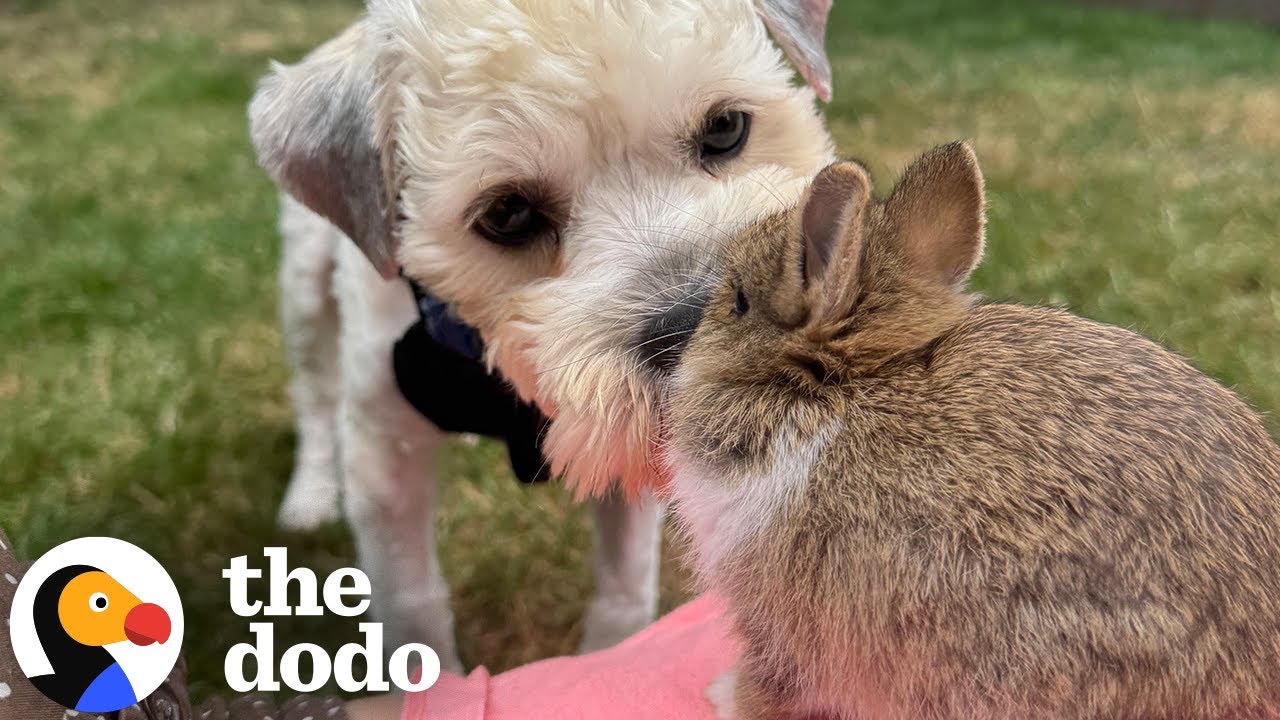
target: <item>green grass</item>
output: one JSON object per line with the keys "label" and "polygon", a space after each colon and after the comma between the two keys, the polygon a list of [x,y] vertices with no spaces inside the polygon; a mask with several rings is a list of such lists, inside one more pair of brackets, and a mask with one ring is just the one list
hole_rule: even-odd
{"label": "green grass", "polygon": [[[334,0],[206,3],[133,0],[96,4],[62,0],[0,9],[0,214],[0,524],[28,556],[82,534],[111,534],[146,547],[171,570],[184,596],[197,696],[222,690],[221,660],[230,644],[246,637],[245,621],[230,614],[220,570],[234,554],[259,555],[263,545],[288,544],[293,561],[323,572],[352,563],[351,539],[340,526],[305,536],[281,534],[272,525],[293,450],[285,368],[276,321],[276,197],[251,157],[243,108],[269,57],[292,60],[354,18],[359,4]],[[922,0],[904,3],[840,0],[829,37],[837,85],[829,122],[844,151],[867,162],[885,186],[919,151],[957,137],[972,138],[987,174],[991,201],[988,257],[975,282],[993,298],[1066,305],[1081,314],[1141,330],[1182,352],[1268,413],[1280,407],[1280,44],[1274,34],[1242,25],[1171,20],[1134,13],[1010,0]],[[459,444],[447,452],[439,530],[455,598],[463,657],[499,669],[572,648],[589,585],[587,517],[560,488],[520,488],[508,478],[500,448]],[[323,637],[331,648],[355,636],[350,622],[277,622],[279,644]],[[664,608],[684,597],[685,577],[670,558],[664,576]]]}

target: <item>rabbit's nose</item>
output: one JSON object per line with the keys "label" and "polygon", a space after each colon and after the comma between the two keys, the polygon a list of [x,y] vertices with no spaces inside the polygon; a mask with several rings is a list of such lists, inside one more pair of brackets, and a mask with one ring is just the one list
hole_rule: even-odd
{"label": "rabbit's nose", "polygon": [[701,320],[706,300],[702,295],[691,295],[675,303],[656,315],[645,324],[637,347],[642,363],[660,372],[669,372],[678,364],[690,338]]}

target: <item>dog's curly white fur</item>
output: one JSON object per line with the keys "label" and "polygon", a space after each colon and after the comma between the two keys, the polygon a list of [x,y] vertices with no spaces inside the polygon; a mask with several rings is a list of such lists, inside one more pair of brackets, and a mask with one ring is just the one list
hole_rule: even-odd
{"label": "dog's curly white fur", "polygon": [[[285,255],[282,281],[286,335],[296,368],[294,396],[299,416],[298,463],[281,522],[301,527],[325,517],[335,484],[332,439],[338,438],[347,511],[383,618],[406,635],[432,643],[446,665],[456,665],[446,587],[435,557],[430,515],[434,485],[425,484],[439,432],[417,417],[396,391],[389,362],[391,345],[415,315],[406,287],[390,278],[402,270],[448,301],[486,340],[487,361],[554,419],[544,446],[552,463],[584,495],[605,496],[598,508],[597,594],[588,619],[586,646],[606,646],[651,620],[655,609],[660,513],[652,503],[628,508],[622,499],[654,487],[649,388],[637,327],[662,297],[699,272],[712,247],[741,224],[798,199],[798,184],[833,158],[810,88],[795,85],[767,26],[823,97],[831,91],[821,41],[830,0],[493,0],[373,0],[362,20],[294,66],[276,66],[260,87],[249,112],[258,158],[282,189],[341,229],[354,244],[317,226],[309,210],[289,199],[284,204]],[[547,217],[547,233],[518,247],[491,243],[475,232],[475,222],[491,202],[516,188]],[[711,116],[726,109],[750,114],[750,133],[737,156],[712,166],[699,160],[697,139]]]}

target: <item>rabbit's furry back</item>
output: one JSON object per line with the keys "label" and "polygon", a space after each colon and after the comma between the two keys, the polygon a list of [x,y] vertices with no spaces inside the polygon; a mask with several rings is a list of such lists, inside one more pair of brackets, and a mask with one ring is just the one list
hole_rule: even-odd
{"label": "rabbit's furry back", "polygon": [[[692,530],[703,582],[727,596],[747,648],[737,677],[736,712],[740,717],[768,717],[803,710],[876,718],[1086,720],[1259,719],[1276,717],[1280,668],[1280,449],[1246,403],[1177,356],[1135,333],[1047,308],[977,303],[959,288],[981,251],[981,224],[936,221],[982,210],[980,178],[968,147],[948,145],[907,171],[915,190],[873,203],[868,182],[849,169],[840,181],[857,207],[813,220],[806,207],[745,232],[725,261],[724,277],[681,361],[667,411],[676,511]],[[913,242],[963,245],[937,249],[944,263],[905,248]],[[858,255],[839,276],[823,275],[844,253]],[[823,222],[834,223],[826,258],[810,246],[823,241]],[[884,333],[901,326],[896,346]]]}

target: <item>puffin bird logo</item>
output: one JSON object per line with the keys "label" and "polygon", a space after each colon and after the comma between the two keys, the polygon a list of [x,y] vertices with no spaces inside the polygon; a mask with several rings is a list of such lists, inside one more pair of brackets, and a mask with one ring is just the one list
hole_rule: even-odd
{"label": "puffin bird logo", "polygon": [[[137,547],[109,538],[83,538],[87,540],[117,542],[146,558],[160,573],[140,573],[140,563],[122,561],[116,553],[107,553],[115,562],[102,562],[104,553],[93,553],[93,562],[58,562],[36,574],[41,564],[70,543],[58,547],[40,559],[20,584],[11,613],[11,631],[19,663],[34,686],[55,702],[79,712],[109,713],[134,705],[153,691],[170,671],[177,656],[181,630],[181,612],[171,580],[155,560]],[[82,553],[76,553],[77,559],[90,559]]]}

